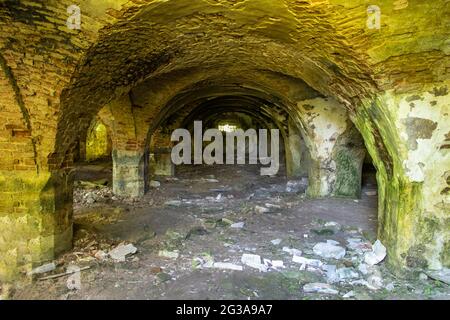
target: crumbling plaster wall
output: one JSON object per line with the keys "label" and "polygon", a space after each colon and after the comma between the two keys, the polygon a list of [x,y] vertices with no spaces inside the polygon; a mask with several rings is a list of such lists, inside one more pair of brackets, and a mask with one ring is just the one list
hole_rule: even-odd
{"label": "crumbling plaster wall", "polygon": [[365,151],[360,135],[356,132],[347,135],[354,127],[349,118],[346,108],[333,98],[318,98],[300,101],[297,104],[297,113],[296,117],[302,128],[304,139],[309,151],[310,160],[309,167],[309,186],[307,191],[310,196],[321,197],[333,195],[359,197],[361,182],[361,174]]}

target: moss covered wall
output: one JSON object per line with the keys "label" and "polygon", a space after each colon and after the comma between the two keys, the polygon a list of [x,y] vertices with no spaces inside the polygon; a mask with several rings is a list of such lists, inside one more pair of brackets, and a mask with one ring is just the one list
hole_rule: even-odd
{"label": "moss covered wall", "polygon": [[371,101],[367,101],[358,111],[354,120],[360,130],[377,169],[377,177],[379,188],[379,236],[387,245],[391,264],[397,266],[406,266],[410,268],[429,268],[438,269],[448,265],[448,243],[450,238],[448,180],[450,161],[448,143],[450,100],[447,89],[449,81],[426,87],[424,91],[400,94],[390,91]]}

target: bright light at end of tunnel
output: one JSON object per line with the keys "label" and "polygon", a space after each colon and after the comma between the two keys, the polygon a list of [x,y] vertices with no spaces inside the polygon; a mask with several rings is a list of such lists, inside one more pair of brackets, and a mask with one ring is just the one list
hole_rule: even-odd
{"label": "bright light at end of tunnel", "polygon": [[219,130],[223,132],[232,132],[236,131],[237,127],[234,125],[224,124],[226,125],[219,125]]}

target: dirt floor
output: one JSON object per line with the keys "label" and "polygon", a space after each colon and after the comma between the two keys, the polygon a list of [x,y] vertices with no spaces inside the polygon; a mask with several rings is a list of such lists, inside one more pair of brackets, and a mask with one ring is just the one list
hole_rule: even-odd
{"label": "dirt floor", "polygon": [[[80,166],[77,171],[77,186],[74,193],[74,249],[56,260],[56,269],[50,272],[36,275],[34,283],[12,290],[12,299],[288,299],[449,299],[449,285],[430,279],[423,273],[420,280],[408,281],[396,277],[388,271],[383,261],[373,267],[364,263],[365,254],[372,251],[371,243],[376,240],[377,210],[376,184],[373,174],[364,176],[362,199],[308,199],[304,194],[306,180],[288,182],[281,172],[277,177],[260,176],[258,166],[194,166],[177,168],[177,178],[155,178],[161,185],[151,189],[142,200],[132,201],[113,196],[110,186],[111,176],[111,163]],[[132,244],[138,250],[133,254],[129,254],[123,262],[114,261],[107,253],[121,244]],[[335,249],[345,249],[345,257],[329,258],[313,249],[318,244],[328,242]],[[88,269],[81,271],[80,283],[74,285],[73,275],[44,280],[38,279],[65,272],[70,265]],[[262,257],[260,263],[241,261],[245,253]],[[252,260],[256,256],[244,256]],[[243,270],[228,270],[223,267]]]}

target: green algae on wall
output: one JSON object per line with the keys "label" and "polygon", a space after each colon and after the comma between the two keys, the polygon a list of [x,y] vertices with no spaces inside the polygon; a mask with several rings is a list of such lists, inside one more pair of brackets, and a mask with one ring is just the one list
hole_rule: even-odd
{"label": "green algae on wall", "polygon": [[412,94],[397,94],[393,92],[387,92],[370,101],[366,101],[357,109],[353,119],[364,138],[367,149],[372,157],[376,168],[379,191],[379,237],[388,248],[389,264],[398,267],[404,266],[414,269],[428,268],[437,269],[448,266],[448,256],[445,252],[450,235],[450,229],[447,223],[449,203],[447,194],[439,192],[447,187],[446,174],[450,165],[450,156],[447,149],[442,147],[446,142],[446,133],[450,130],[449,116],[450,106],[449,95],[443,95],[446,90],[429,90]]}

